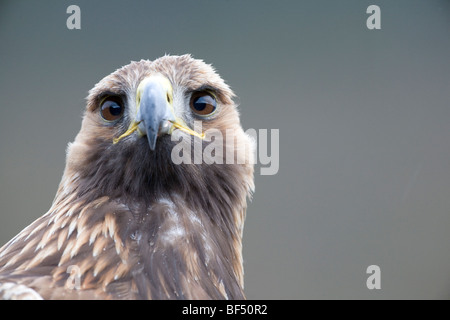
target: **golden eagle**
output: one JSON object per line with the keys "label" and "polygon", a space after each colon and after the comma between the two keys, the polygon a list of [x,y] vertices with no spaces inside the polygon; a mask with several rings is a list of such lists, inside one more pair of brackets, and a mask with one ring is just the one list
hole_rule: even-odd
{"label": "golden eagle", "polygon": [[[178,56],[164,56],[154,61],[144,60],[130,63],[104,78],[90,90],[80,132],[67,149],[66,167],[55,198],[49,211],[27,227],[0,249],[0,297],[6,299],[244,299],[243,284],[242,235],[248,196],[253,192],[253,141],[242,129],[232,91],[211,66],[188,55]],[[223,133],[222,149],[211,153],[214,159],[232,154],[235,161],[197,161],[173,163],[174,147],[183,144],[183,150],[192,160],[214,140],[204,136],[210,128]],[[202,133],[193,130],[195,121],[201,121]]]}

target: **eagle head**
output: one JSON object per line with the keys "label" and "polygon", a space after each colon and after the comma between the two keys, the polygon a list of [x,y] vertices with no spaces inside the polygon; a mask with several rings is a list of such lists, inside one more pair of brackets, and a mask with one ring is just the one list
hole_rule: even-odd
{"label": "eagle head", "polygon": [[[184,197],[208,193],[220,197],[223,188],[234,186],[243,189],[234,191],[244,196],[253,189],[253,141],[242,129],[237,108],[233,101],[234,93],[211,66],[188,55],[180,56],[165,56],[152,62],[145,60],[134,62],[117,70],[103,79],[90,91],[81,130],[74,142],[68,148],[66,175],[76,175],[80,182],[80,194],[87,193],[95,189],[111,197],[121,198],[125,201],[152,201],[159,196],[168,196],[176,192]],[[198,161],[197,159],[210,156],[204,150],[212,140],[201,136],[206,132],[214,132],[221,131],[223,161]],[[180,164],[173,161],[174,149],[178,145],[189,151],[190,160]],[[227,152],[233,154],[232,163],[228,165],[226,159]],[[200,124],[202,132],[194,132],[194,124]],[[215,185],[219,180],[227,184],[221,188]],[[195,143],[201,147],[194,148]]]}

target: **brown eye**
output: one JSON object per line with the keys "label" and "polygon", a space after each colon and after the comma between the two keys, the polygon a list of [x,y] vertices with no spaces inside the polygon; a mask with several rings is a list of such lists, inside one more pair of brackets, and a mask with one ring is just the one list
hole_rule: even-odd
{"label": "brown eye", "polygon": [[208,116],[212,114],[216,111],[217,107],[217,102],[213,95],[208,92],[201,91],[203,92],[196,92],[192,95],[190,103],[191,110],[196,114],[200,116]]}
{"label": "brown eye", "polygon": [[123,114],[124,109],[120,100],[121,99],[115,98],[108,98],[102,102],[100,110],[102,118],[106,121],[115,121],[121,118]]}

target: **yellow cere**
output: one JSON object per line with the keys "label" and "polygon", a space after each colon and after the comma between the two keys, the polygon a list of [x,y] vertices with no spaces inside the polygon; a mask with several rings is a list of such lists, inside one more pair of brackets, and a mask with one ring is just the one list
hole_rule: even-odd
{"label": "yellow cere", "polygon": [[183,125],[176,122],[170,122],[174,125],[173,126],[185,132],[194,136],[196,136],[202,139],[206,138],[204,133],[199,133],[195,131],[194,131],[186,126]]}
{"label": "yellow cere", "polygon": [[[171,121],[172,125],[176,128],[181,130],[189,134],[200,138],[202,139],[206,138],[204,133],[199,133],[179,123]],[[120,140],[130,135],[137,130],[138,130],[139,123],[134,121],[127,131],[117,138],[113,138],[113,144],[117,144]]]}
{"label": "yellow cere", "polygon": [[118,138],[114,138],[113,140],[113,144],[115,144],[117,143],[122,139],[130,135],[135,131],[139,128],[138,127],[139,123],[137,122],[133,122],[130,126],[128,130],[120,136]]}

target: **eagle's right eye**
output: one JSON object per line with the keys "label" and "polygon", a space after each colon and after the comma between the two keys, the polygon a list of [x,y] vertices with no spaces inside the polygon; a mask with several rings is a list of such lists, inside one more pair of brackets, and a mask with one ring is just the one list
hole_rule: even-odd
{"label": "eagle's right eye", "polygon": [[124,108],[120,99],[111,97],[108,97],[102,102],[100,110],[101,115],[104,120],[110,122],[118,120],[121,118],[124,112]]}

